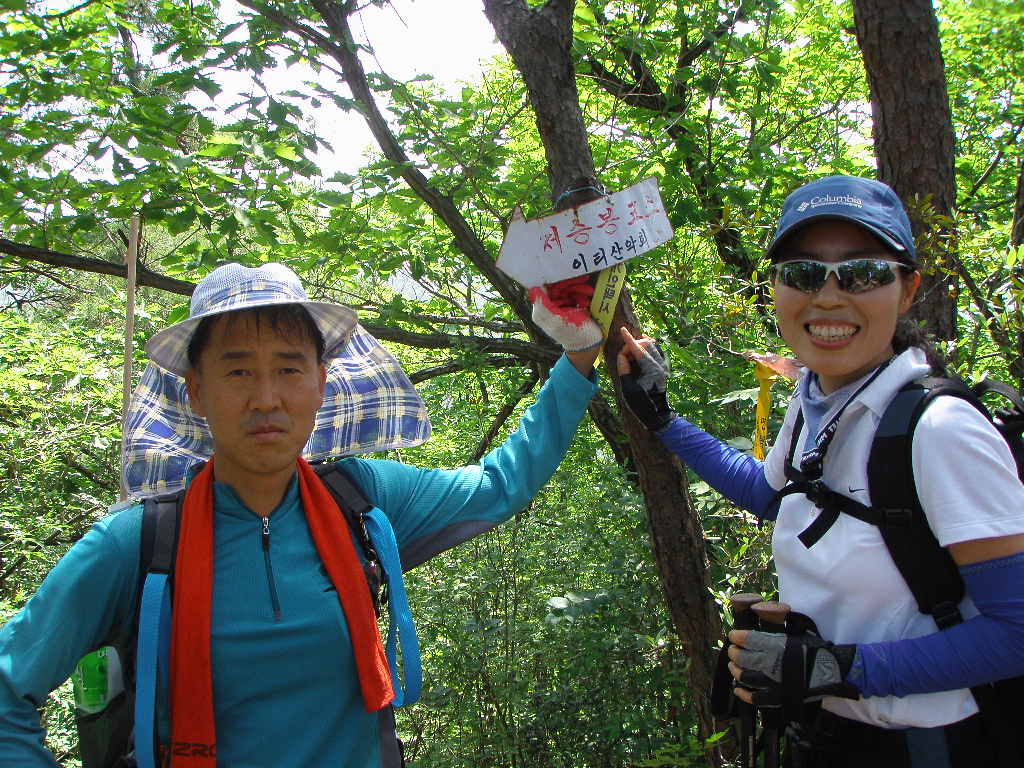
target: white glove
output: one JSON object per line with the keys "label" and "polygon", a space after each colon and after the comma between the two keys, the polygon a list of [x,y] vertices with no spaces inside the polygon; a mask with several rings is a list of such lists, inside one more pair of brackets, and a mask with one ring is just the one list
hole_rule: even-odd
{"label": "white glove", "polygon": [[568,352],[577,352],[600,345],[603,341],[602,331],[590,313],[589,307],[594,291],[587,275],[544,286],[529,288],[528,297],[533,304],[532,316],[535,323]]}

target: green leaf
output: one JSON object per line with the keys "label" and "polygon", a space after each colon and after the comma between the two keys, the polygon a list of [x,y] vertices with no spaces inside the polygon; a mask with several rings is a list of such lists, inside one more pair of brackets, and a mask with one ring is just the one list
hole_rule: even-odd
{"label": "green leaf", "polygon": [[193,86],[202,91],[211,99],[213,99],[222,92],[222,87],[213,80],[204,76],[194,78]]}
{"label": "green leaf", "polygon": [[574,19],[582,23],[596,25],[597,23],[597,18],[591,9],[587,6],[581,3],[577,3],[574,9]]}
{"label": "green leaf", "polygon": [[347,206],[351,204],[352,197],[351,193],[343,193],[332,190],[327,189],[316,192],[316,198],[325,205],[332,207],[338,207]]}
{"label": "green leaf", "polygon": [[288,127],[288,111],[286,105],[272,98],[270,98],[267,113],[273,122],[283,127]]}
{"label": "green leaf", "polygon": [[726,404],[739,401],[743,401],[756,402],[760,391],[758,387],[736,390],[711,400],[714,403]]}
{"label": "green leaf", "polygon": [[278,144],[273,146],[273,153],[279,157],[286,160],[297,161],[301,159],[301,157],[294,146],[285,144]]}
{"label": "green leaf", "polygon": [[195,154],[200,156],[217,158],[234,156],[238,154],[242,151],[241,147],[235,143],[209,143]]}

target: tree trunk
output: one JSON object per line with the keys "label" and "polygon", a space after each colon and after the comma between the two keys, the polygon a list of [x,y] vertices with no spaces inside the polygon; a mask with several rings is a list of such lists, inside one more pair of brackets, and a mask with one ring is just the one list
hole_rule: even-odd
{"label": "tree trunk", "polygon": [[[1011,247],[1019,249],[1024,245],[1024,157],[1020,162],[1014,201],[1014,209],[1011,224],[1011,232],[1010,241]],[[1018,387],[1024,386],[1024,331],[1016,330],[1016,357],[1010,361],[1010,371]],[[1018,272],[1024,271],[1024,267],[1018,262],[1015,268]],[[1018,329],[1022,326],[1018,325]]]}
{"label": "tree trunk", "polygon": [[955,235],[950,217],[955,203],[954,138],[936,16],[931,0],[853,0],[856,34],[867,72],[874,124],[873,135],[880,179],[890,185],[907,204],[919,247],[923,276],[921,296],[911,311],[937,338],[955,340],[957,284],[950,254],[955,248]]}
{"label": "tree trunk", "polygon": [[1013,247],[1018,248],[1024,245],[1024,158],[1022,158],[1019,166],[1019,170],[1014,201],[1014,209],[1012,218],[1010,243]]}
{"label": "tree trunk", "polygon": [[[721,631],[718,613],[708,587],[707,565],[701,523],[688,498],[686,478],[681,465],[621,404],[618,375],[613,362],[606,367],[616,389],[630,447],[648,512],[652,545],[671,618],[689,656],[691,693],[704,738],[715,731],[707,697],[714,671],[714,645]],[[531,8],[522,0],[484,0],[485,12],[524,79],[547,159],[554,209],[576,206],[599,196],[601,187],[596,175],[579,101],[571,50],[574,0],[550,0],[544,6]],[[636,333],[640,328],[625,290],[611,326],[615,329],[624,324]],[[614,361],[621,342],[614,331],[605,347],[606,361]]]}

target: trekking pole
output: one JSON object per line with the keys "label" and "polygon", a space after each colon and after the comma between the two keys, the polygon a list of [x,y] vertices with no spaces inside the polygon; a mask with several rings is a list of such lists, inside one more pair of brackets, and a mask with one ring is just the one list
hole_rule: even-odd
{"label": "trekking pole", "polygon": [[[756,768],[756,708],[752,705],[736,698],[736,705],[738,717],[738,736],[740,744],[740,768]],[[758,616],[751,611],[751,606],[763,602],[763,596],[755,593],[739,593],[729,597],[729,606],[733,621],[734,628],[740,630],[756,630],[758,626]]]}
{"label": "trekking pole", "polygon": [[[762,709],[763,721],[764,725],[762,735],[762,751],[764,755],[763,768],[779,768],[779,737],[783,724],[783,712],[781,708]],[[784,633],[786,618],[792,608],[786,603],[771,601],[764,601],[753,605],[749,609],[757,617],[761,631]]]}

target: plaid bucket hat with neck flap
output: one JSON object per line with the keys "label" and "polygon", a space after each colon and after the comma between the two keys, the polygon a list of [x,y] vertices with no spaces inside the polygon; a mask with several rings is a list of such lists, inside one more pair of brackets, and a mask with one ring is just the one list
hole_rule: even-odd
{"label": "plaid bucket hat with neck flap", "polygon": [[140,497],[184,488],[189,469],[211,458],[214,444],[206,420],[190,410],[184,376],[189,367],[187,348],[192,335],[203,319],[227,312],[286,304],[300,304],[309,312],[324,338],[327,379],[321,408],[302,457],[314,461],[419,445],[430,436],[431,426],[424,402],[399,364],[358,322],[356,313],[345,305],[310,300],[295,273],[285,265],[273,263],[254,268],[231,263],[217,268],[198,284],[191,298],[189,318],[155,334],[145,346],[149,362],[132,397],[125,420],[122,461],[124,483],[129,496]]}

